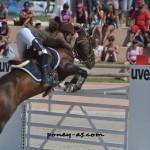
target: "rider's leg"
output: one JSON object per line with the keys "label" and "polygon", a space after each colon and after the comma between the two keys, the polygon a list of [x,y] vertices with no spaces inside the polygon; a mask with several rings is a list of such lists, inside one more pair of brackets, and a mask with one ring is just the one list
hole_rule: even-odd
{"label": "rider's leg", "polygon": [[[18,33],[16,37],[16,41],[18,50],[20,53],[20,57],[23,57],[23,53],[24,51],[27,47],[28,45],[28,47],[32,46],[37,50],[40,57],[40,61],[42,76],[42,83],[45,84],[52,84],[54,86],[58,84],[58,81],[53,80],[52,76],[50,80],[48,77],[48,55],[46,49],[39,43],[31,32],[28,28],[24,28],[22,29],[18,32]],[[51,68],[50,70],[52,70]]]}
{"label": "rider's leg", "polygon": [[17,33],[16,38],[16,43],[18,51],[19,57],[19,58],[23,58],[24,54],[24,52],[27,48],[28,47],[32,46],[32,40],[36,38],[31,34],[31,31],[27,28],[23,28]]}
{"label": "rider's leg", "polygon": [[32,46],[37,50],[40,57],[41,72],[42,74],[42,83],[45,84],[53,84],[53,86],[58,85],[59,83],[59,81],[54,80],[52,76],[52,69],[49,65],[50,73],[50,77],[49,79],[48,64],[48,57],[47,50],[42,46],[44,45],[41,45],[35,38],[32,42]]}

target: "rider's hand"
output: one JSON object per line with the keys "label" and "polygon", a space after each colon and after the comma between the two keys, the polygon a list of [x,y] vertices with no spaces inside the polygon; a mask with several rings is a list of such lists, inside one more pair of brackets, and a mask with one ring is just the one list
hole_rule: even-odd
{"label": "rider's hand", "polygon": [[75,33],[74,36],[76,38],[80,37],[79,36],[78,33]]}

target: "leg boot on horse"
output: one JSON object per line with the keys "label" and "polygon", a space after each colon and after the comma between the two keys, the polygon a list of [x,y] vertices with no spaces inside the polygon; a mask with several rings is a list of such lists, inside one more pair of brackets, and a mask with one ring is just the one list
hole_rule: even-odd
{"label": "leg boot on horse", "polygon": [[[48,56],[47,51],[35,38],[32,42],[32,46],[37,50],[40,57],[40,66],[42,78],[42,83],[43,85],[47,85],[51,84],[53,86],[57,86],[59,83],[59,81],[54,80],[52,74],[52,69],[49,65],[48,67]],[[49,71],[48,70],[49,67]],[[48,72],[50,71],[50,73]]]}

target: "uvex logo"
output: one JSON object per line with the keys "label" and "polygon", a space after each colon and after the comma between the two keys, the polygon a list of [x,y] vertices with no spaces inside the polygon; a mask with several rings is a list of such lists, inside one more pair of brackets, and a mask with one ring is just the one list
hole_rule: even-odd
{"label": "uvex logo", "polygon": [[0,72],[9,72],[10,71],[10,67],[8,63],[6,62],[0,62]]}
{"label": "uvex logo", "polygon": [[146,80],[150,80],[150,70],[146,69],[131,69],[131,78],[134,80],[142,80],[142,79]]}

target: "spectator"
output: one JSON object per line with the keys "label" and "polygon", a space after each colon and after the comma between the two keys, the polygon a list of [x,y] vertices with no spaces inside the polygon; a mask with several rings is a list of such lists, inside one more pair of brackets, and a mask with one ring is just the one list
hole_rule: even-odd
{"label": "spectator", "polygon": [[122,10],[120,22],[121,22],[121,26],[122,26],[124,18],[125,18],[125,14],[126,16],[126,26],[130,25],[129,24],[129,17],[132,4],[133,0],[122,0]]}
{"label": "spectator", "polygon": [[118,12],[119,8],[119,0],[107,0],[107,5],[109,8],[109,4],[113,4],[114,6],[116,17],[116,26],[118,29],[119,19],[119,12],[118,14],[119,10]]}
{"label": "spectator", "polygon": [[3,19],[2,22],[2,27],[0,27],[0,35],[1,35],[3,40],[5,43],[6,44],[10,43],[9,42],[10,34],[11,31],[7,24],[7,20]]}
{"label": "spectator", "polygon": [[3,54],[4,56],[6,52],[6,45],[2,38],[2,36],[0,36],[0,58],[3,58]]}
{"label": "spectator", "polygon": [[113,4],[109,4],[108,9],[108,10],[104,15],[104,20],[103,33],[102,31],[103,35],[102,40],[102,44],[105,44],[106,40],[108,39],[110,35],[113,31],[115,28],[116,19],[116,15],[115,11],[114,6]]}
{"label": "spectator", "polygon": [[[138,42],[134,40],[133,42],[132,40],[132,45],[127,49],[126,56],[126,61],[123,63],[127,65],[127,64],[131,64],[131,65],[136,63],[136,59],[137,55],[140,55],[141,54],[141,50],[139,46],[138,47]],[[119,71],[122,73],[124,73],[128,71],[128,69],[123,68]],[[127,81],[127,79],[125,76],[124,78],[120,78],[123,79],[125,81]]]}
{"label": "spectator", "polygon": [[108,40],[109,43],[108,44],[104,49],[105,58],[104,62],[106,62],[112,58],[111,62],[112,61],[113,62],[117,62],[118,60],[117,55],[119,52],[118,46],[114,44],[114,40],[115,40],[114,36],[110,36]]}
{"label": "spectator", "polygon": [[83,3],[78,3],[77,6],[77,12],[74,18],[74,24],[75,28],[79,29],[83,27],[83,28],[87,26],[88,22],[88,14],[86,10],[84,8]]}
{"label": "spectator", "polygon": [[99,1],[96,3],[95,4],[93,8],[93,13],[92,11],[89,17],[90,20],[91,18],[91,23],[90,28],[93,29],[93,33],[94,39],[98,33],[99,40],[99,44],[103,43],[102,42],[102,26],[104,13],[101,9],[101,6]]}
{"label": "spectator", "polygon": [[144,37],[144,46],[150,50],[149,47],[150,49],[150,28],[149,31],[148,30]]}
{"label": "spectator", "polygon": [[41,29],[42,25],[41,27],[41,21],[40,20],[36,20],[35,23],[35,28],[40,29]]}
{"label": "spectator", "polygon": [[130,35],[129,43],[126,45],[129,47],[137,34],[138,34],[139,30],[141,30],[143,35],[145,36],[146,33],[149,27],[149,22],[150,16],[147,10],[143,9],[143,5],[144,4],[140,3],[138,5],[138,10],[135,11],[131,17],[131,21],[135,20],[133,21],[135,22],[134,25],[131,26],[132,21],[131,23],[130,21],[129,35]]}
{"label": "spectator", "polygon": [[100,1],[101,3],[102,9],[105,13],[107,10],[107,0],[102,0]]}
{"label": "spectator", "polygon": [[141,4],[145,5],[145,0],[135,0],[136,7],[135,5],[136,9],[137,8],[139,3],[143,3]]}
{"label": "spectator", "polygon": [[71,21],[72,17],[71,19],[72,15],[72,11],[68,9],[70,8],[69,7],[68,3],[65,3],[63,6],[63,10],[61,10],[60,15],[60,21],[63,22],[71,22],[72,20]]}
{"label": "spectator", "polygon": [[7,20],[3,19],[2,22],[2,27],[0,27],[0,46],[1,44],[0,49],[2,49],[1,52],[2,56],[0,57],[6,57],[8,59],[13,59],[15,57],[13,48],[9,45],[10,31],[11,33],[11,31],[8,25],[7,24]]}
{"label": "spectator", "polygon": [[95,39],[94,48],[93,50],[95,55],[95,62],[97,62],[101,61],[102,54],[103,50],[103,46],[100,46],[99,43],[99,39]]}
{"label": "spectator", "polygon": [[88,15],[92,12],[92,8],[98,0],[86,0],[86,4],[88,13]]}
{"label": "spectator", "polygon": [[0,20],[6,19],[7,21],[8,19],[8,11],[4,4],[5,3],[0,2]]}
{"label": "spectator", "polygon": [[[5,3],[0,2],[0,22],[4,19],[7,20],[8,20],[8,11],[4,4]],[[1,23],[0,24],[0,28],[2,26]]]}
{"label": "spectator", "polygon": [[20,11],[20,17],[19,15],[21,25],[26,25],[24,26],[28,25],[26,26],[32,26],[33,24],[33,13],[30,9],[30,3],[29,2],[25,2],[24,5],[24,9]]}

